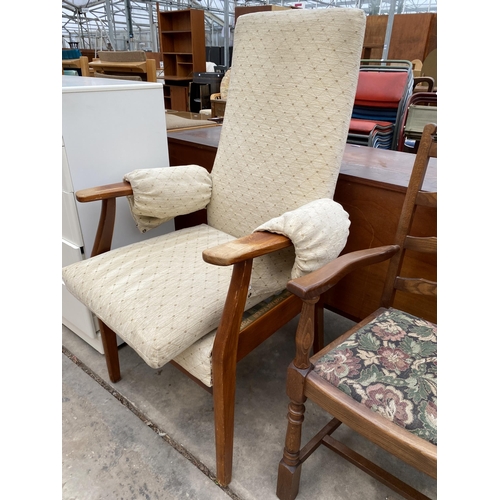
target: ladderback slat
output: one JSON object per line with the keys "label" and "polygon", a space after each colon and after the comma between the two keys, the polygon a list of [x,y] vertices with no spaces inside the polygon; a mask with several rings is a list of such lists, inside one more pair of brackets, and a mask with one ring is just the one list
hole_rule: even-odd
{"label": "ladderback slat", "polygon": [[437,193],[428,193],[421,191],[430,157],[437,157],[436,139],[437,135],[437,125],[428,123],[424,128],[412,171],[396,232],[395,243],[401,248],[390,261],[386,280],[383,291],[381,305],[385,307],[392,307],[395,298],[396,290],[412,293],[428,295],[436,295],[437,285],[418,276],[400,277],[406,250],[428,253],[437,253],[437,237],[433,235],[421,235],[417,237],[410,235],[417,205],[433,208],[437,207]]}
{"label": "ladderback slat", "polygon": [[420,278],[407,278],[397,277],[394,283],[394,288],[401,291],[422,295],[433,296],[437,296],[437,283],[427,280]]}
{"label": "ladderback slat", "polygon": [[429,207],[432,208],[437,208],[437,193],[435,192],[427,192],[419,191],[419,192],[416,199],[416,205]]}
{"label": "ladderback slat", "polygon": [[405,240],[404,249],[416,251],[424,253],[437,253],[437,237],[421,237],[407,236]]}

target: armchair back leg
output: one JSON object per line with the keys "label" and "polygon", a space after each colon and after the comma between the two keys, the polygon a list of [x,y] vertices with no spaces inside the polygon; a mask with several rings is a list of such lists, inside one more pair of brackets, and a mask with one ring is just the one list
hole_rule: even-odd
{"label": "armchair back leg", "polygon": [[114,383],[118,382],[121,378],[118,350],[117,339],[116,333],[112,330],[100,320],[98,320],[107,367],[110,380]]}

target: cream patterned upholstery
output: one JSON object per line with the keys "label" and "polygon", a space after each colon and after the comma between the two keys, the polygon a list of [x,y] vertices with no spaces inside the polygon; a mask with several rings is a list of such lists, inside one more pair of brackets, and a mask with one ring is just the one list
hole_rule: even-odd
{"label": "cream patterned upholstery", "polygon": [[323,198],[309,203],[273,219],[258,227],[255,231],[267,231],[287,236],[294,243],[295,255],[295,261],[291,273],[291,278],[295,279],[318,269],[338,256],[345,246],[349,232],[350,223],[348,213],[344,211],[341,205],[331,199]]}
{"label": "cream patterned upholstery", "polygon": [[[235,239],[230,236],[206,225],[200,225],[113,250],[64,269],[64,280],[69,290],[133,348],[153,368],[160,368],[204,335],[216,328],[223,307],[232,268],[209,265],[202,260],[202,250]],[[186,269],[191,270],[187,276]]]}
{"label": "cream patterned upholstery", "polygon": [[[262,12],[241,16],[238,20],[244,27],[235,37],[230,83],[219,147],[212,172],[213,196],[208,208],[208,224],[236,237],[250,233],[264,222],[319,198],[333,198],[349,126],[359,70],[359,60],[353,52],[351,42],[364,34],[363,12],[350,9],[322,9],[320,17],[312,11],[289,10],[276,13]],[[254,268],[261,276],[270,273],[283,277],[276,287],[285,288],[294,261],[291,248],[255,260]],[[266,286],[253,275],[252,286],[254,294],[265,293]]]}
{"label": "cream patterned upholstery", "polygon": [[212,187],[211,176],[205,168],[195,165],[189,165],[173,168],[138,169],[125,175],[123,179],[130,183],[134,194],[128,197],[131,212],[138,228],[141,232],[145,232],[158,226],[164,222],[168,221],[179,215],[188,214],[207,207],[211,197]]}
{"label": "cream patterned upholstery", "polygon": [[[333,197],[347,136],[356,87],[365,23],[364,13],[360,10],[331,8],[320,10],[297,10],[255,13],[240,17],[235,31],[233,61],[228,98],[217,156],[211,175],[211,198],[207,208],[208,224],[179,231],[114,250],[65,268],[62,273],[67,288],[142,357],[154,369],[174,359],[206,384],[211,385],[211,356],[214,330],[218,323],[227,292],[232,268],[207,265],[202,258],[203,250],[251,233],[260,225],[317,199]],[[295,256],[292,248],[255,260],[246,309],[282,290],[290,278]]]}

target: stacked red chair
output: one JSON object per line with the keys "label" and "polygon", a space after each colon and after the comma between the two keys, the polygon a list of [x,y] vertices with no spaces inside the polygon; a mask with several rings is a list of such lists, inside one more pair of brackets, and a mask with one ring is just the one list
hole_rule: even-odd
{"label": "stacked red chair", "polygon": [[407,61],[370,61],[362,60],[360,70],[355,100],[347,142],[353,144],[358,144],[385,149],[397,149],[402,118],[413,89],[413,78],[411,62]]}

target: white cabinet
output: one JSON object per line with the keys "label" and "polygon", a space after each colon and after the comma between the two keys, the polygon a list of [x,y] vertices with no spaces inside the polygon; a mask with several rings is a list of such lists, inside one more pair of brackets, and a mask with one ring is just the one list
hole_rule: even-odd
{"label": "white cabinet", "polygon": [[[62,224],[63,266],[90,256],[100,213],[100,202],[82,204],[76,201],[74,193],[81,189],[121,181],[126,173],[139,168],[157,168],[169,166],[165,115],[162,84],[158,83],[112,80],[88,77],[62,76]],[[62,323],[103,354],[102,344],[96,320],[87,308],[66,291],[63,283]],[[144,235],[135,227],[126,198],[119,198],[117,202],[116,221],[112,249],[174,230],[173,221],[168,222]]]}

